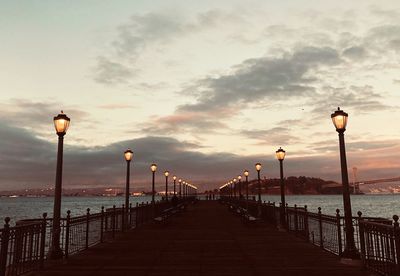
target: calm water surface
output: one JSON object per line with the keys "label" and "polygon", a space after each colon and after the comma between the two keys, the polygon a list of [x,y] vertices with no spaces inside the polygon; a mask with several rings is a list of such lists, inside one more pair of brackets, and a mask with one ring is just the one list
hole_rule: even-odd
{"label": "calm water surface", "polygon": [[[53,197],[39,198],[26,198],[22,197],[14,198],[8,198],[4,197],[0,199],[0,220],[8,216],[15,222],[20,219],[35,218],[39,218],[43,212],[47,212],[48,216],[52,216],[53,202]],[[400,214],[400,195],[355,195],[351,196],[352,206],[354,216],[360,210],[364,216],[375,216],[387,218],[391,218],[393,214]],[[69,209],[74,216],[85,214],[88,207],[93,212],[99,212],[102,206],[110,209],[113,205],[120,206],[124,203],[124,197],[64,197],[62,203],[62,211],[64,216]],[[286,197],[287,202],[290,206],[296,204],[299,206],[307,205],[309,211],[316,212],[318,207],[321,207],[324,214],[329,214],[334,215],[337,208],[343,213],[342,195],[291,195]],[[130,202],[134,205],[138,202],[144,202],[151,201],[151,196],[146,196],[142,197],[131,197]],[[279,202],[281,198],[277,195],[265,195],[261,198],[266,201]]]}
{"label": "calm water surface", "polygon": [[[12,222],[22,219],[35,218],[41,217],[44,212],[48,212],[48,217],[52,217],[53,209],[53,197],[34,198],[20,197],[15,198],[1,197],[0,200],[0,229],[2,224],[1,220],[7,216],[11,218]],[[122,197],[62,197],[62,216],[66,216],[66,211],[71,210],[71,215],[74,216],[86,214],[86,209],[89,208],[91,213],[100,212],[103,205],[106,208],[111,208],[115,205],[120,208],[125,199]],[[145,196],[141,197],[131,197],[130,201],[134,207],[136,203],[151,202],[151,196]],[[160,199],[158,196],[156,200]]]}
{"label": "calm water surface", "polygon": [[[356,216],[357,212],[361,211],[364,216],[391,218],[395,214],[400,215],[400,194],[376,195],[352,195],[351,198],[353,216]],[[291,206],[295,204],[299,206],[307,205],[309,212],[317,212],[318,207],[322,207],[322,214],[336,215],[335,210],[338,209],[343,216],[343,200],[342,195],[291,195],[286,197],[287,203]],[[280,196],[262,196],[263,200],[280,203]]]}

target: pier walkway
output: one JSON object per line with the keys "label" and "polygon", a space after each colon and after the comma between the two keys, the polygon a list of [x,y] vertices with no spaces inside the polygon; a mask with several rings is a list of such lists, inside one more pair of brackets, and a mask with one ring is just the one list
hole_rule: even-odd
{"label": "pier walkway", "polygon": [[369,275],[373,274],[358,267],[341,264],[339,258],[293,236],[275,229],[271,226],[263,225],[256,227],[244,225],[239,218],[231,214],[226,207],[214,201],[201,201],[189,206],[188,210],[177,217],[172,218],[168,224],[162,225],[151,223],[122,234],[115,240],[109,243],[100,244],[81,253],[70,257],[64,264],[58,263],[46,265],[45,270],[32,273],[32,275],[49,276],[81,276],[88,275],[99,276],[146,275],[150,276],[172,275],[176,276],[183,275],[187,276],[206,275],[238,275],[242,276],[253,275],[322,275],[326,276],[335,275],[348,276]]}

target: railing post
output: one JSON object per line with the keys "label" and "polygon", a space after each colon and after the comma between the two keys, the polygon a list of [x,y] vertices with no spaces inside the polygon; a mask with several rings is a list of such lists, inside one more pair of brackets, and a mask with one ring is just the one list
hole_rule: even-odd
{"label": "railing post", "polygon": [[399,275],[400,273],[400,236],[399,221],[398,223],[399,217],[396,215],[394,215],[393,218],[394,222],[393,223],[393,227],[395,243],[396,251],[396,255],[397,261],[396,259],[397,268],[396,266],[397,271],[397,275]]}
{"label": "railing post", "polygon": [[89,247],[89,233],[90,217],[90,208],[87,208],[86,221],[86,233],[85,248],[88,249]]}
{"label": "railing post", "polygon": [[125,204],[122,204],[122,209],[121,224],[121,232],[124,232],[126,228],[126,219],[125,215],[126,217],[125,210]]}
{"label": "railing post", "polygon": [[116,237],[115,236],[116,219],[116,207],[117,206],[113,205],[112,223],[112,238]]}
{"label": "railing post", "polygon": [[102,206],[101,209],[101,222],[100,229],[101,227],[100,232],[100,242],[103,243],[104,239],[104,206]]}
{"label": "railing post", "polygon": [[2,234],[1,246],[0,251],[0,276],[4,276],[6,275],[7,259],[8,251],[8,247],[10,232],[9,228],[10,228],[9,224],[10,220],[9,216],[5,218],[5,223],[4,228]]}
{"label": "railing post", "polygon": [[289,218],[288,211],[287,213],[288,207],[288,203],[286,203],[284,207],[285,209],[285,216],[286,214],[285,221],[285,225],[288,231],[290,231]]}
{"label": "railing post", "polygon": [[306,241],[309,242],[309,229],[308,218],[308,214],[307,205],[305,205],[304,208],[304,228]]}
{"label": "railing post", "polygon": [[67,212],[66,222],[65,233],[65,258],[68,258],[69,254],[69,249],[70,231],[70,216],[71,212],[69,209]]}
{"label": "railing post", "polygon": [[318,215],[319,227],[320,243],[320,247],[323,248],[324,248],[323,241],[323,237],[322,222],[322,218],[321,207],[318,207]]}
{"label": "railing post", "polygon": [[40,251],[39,256],[40,260],[39,265],[39,269],[43,269],[44,265],[45,248],[46,236],[47,218],[47,213],[43,213],[42,218],[43,216],[41,232],[40,245]]}
{"label": "railing post", "polygon": [[341,223],[340,210],[338,209],[336,209],[336,217],[337,229],[338,247],[338,255],[341,256],[342,254],[342,234]]}
{"label": "railing post", "polygon": [[138,202],[136,202],[135,215],[135,228],[137,228],[138,222],[138,218],[139,206]]}
{"label": "railing post", "polygon": [[275,202],[273,202],[271,217],[272,221],[276,227],[277,223],[275,216],[275,211],[276,205],[275,207]]}
{"label": "railing post", "polygon": [[131,229],[132,227],[132,203],[130,203],[129,206],[129,213],[128,211],[129,217],[129,225],[128,229]]}
{"label": "railing post", "polygon": [[144,202],[142,202],[140,208],[141,224],[144,224],[145,218],[145,211],[143,205],[144,207]]}
{"label": "railing post", "polygon": [[359,218],[358,223],[359,234],[360,244],[360,257],[364,267],[366,266],[366,258],[365,260],[366,252],[365,239],[364,230],[364,226],[362,220],[362,212],[360,211],[357,212]]}
{"label": "railing post", "polygon": [[294,219],[295,233],[297,236],[298,232],[298,217],[297,206],[295,203],[294,208]]}

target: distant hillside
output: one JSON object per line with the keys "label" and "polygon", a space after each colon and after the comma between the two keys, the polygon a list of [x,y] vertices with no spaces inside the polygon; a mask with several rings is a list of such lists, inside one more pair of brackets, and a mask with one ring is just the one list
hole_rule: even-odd
{"label": "distant hillside", "polygon": [[[292,176],[289,177],[285,178],[285,182],[286,194],[294,194],[298,195],[307,194],[342,194],[342,184],[332,181],[327,181],[320,178],[301,176],[298,177]],[[275,194],[280,194],[280,179],[263,179],[261,183],[261,187],[262,193]],[[257,185],[257,180],[254,180],[249,183],[249,192],[255,194],[258,192]]]}

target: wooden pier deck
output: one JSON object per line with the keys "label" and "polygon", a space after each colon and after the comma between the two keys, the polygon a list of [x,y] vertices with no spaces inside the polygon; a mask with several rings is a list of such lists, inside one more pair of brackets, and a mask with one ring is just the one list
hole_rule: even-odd
{"label": "wooden pier deck", "polygon": [[251,275],[321,275],[325,276],[336,275],[346,276],[371,275],[371,273],[357,267],[341,264],[339,258],[284,232],[279,231],[270,226],[249,227],[242,224],[241,220],[230,213],[226,207],[214,201],[202,201],[188,207],[187,211],[179,216],[174,218],[166,225],[149,224],[121,235],[113,242],[98,245],[70,258],[65,262],[45,266],[45,270],[33,273],[33,275],[50,276],[84,276],[88,275],[99,276],[141,275],[152,276],[172,275],[176,276],[183,275],[188,276],[205,275],[210,276],[217,275],[221,276],[236,275],[244,276]]}

